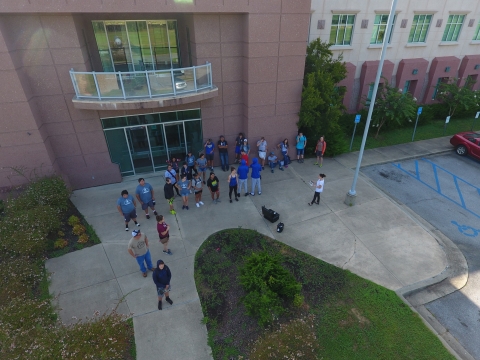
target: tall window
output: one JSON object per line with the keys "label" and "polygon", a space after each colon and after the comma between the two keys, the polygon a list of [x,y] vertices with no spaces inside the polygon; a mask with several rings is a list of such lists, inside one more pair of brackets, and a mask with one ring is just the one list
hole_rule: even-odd
{"label": "tall window", "polygon": [[438,77],[437,83],[434,89],[434,91],[432,95],[432,100],[435,100],[439,89],[441,84],[447,82],[448,80],[448,78],[440,77],[439,79]]}
{"label": "tall window", "polygon": [[426,38],[429,27],[432,19],[432,15],[415,15],[413,21],[408,40],[409,43],[422,42],[426,42]]}
{"label": "tall window", "polygon": [[102,65],[105,72],[118,71],[138,71],[167,69],[180,67],[177,33],[177,24],[176,20],[170,20],[126,21],[93,21],[92,24]]}
{"label": "tall window", "polygon": [[[389,14],[380,14],[375,16],[373,31],[370,43],[373,44],[379,44],[383,43],[384,37],[386,33]],[[393,30],[396,18],[395,14],[394,17],[392,25],[392,30],[390,34],[390,36],[388,40],[388,43],[390,43],[392,38]]]}
{"label": "tall window", "polygon": [[457,41],[464,21],[466,15],[450,15],[448,19],[446,27],[443,34],[442,41]]}
{"label": "tall window", "polygon": [[408,92],[409,92],[410,87],[411,83],[411,81],[410,80],[406,80],[406,81],[404,85],[402,93],[405,94]]}
{"label": "tall window", "polygon": [[374,86],[373,82],[372,84],[369,85],[369,88],[366,101],[365,100],[365,105],[368,106],[370,105],[373,94]]}
{"label": "tall window", "polygon": [[354,23],[355,19],[355,15],[333,15],[332,20],[331,30],[330,37],[330,43],[334,45],[351,45]]}
{"label": "tall window", "polygon": [[480,20],[476,28],[473,39],[471,40],[480,40]]}

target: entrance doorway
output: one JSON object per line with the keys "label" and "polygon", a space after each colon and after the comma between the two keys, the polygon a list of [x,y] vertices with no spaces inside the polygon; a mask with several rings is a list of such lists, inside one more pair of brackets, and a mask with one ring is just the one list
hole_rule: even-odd
{"label": "entrance doorway", "polygon": [[[174,117],[169,112],[168,121],[164,122],[152,122],[156,119],[161,120],[161,114],[153,114],[114,118],[102,119],[107,144],[112,161],[119,165],[122,176],[126,176],[166,170],[167,161],[174,157],[183,162],[189,149],[197,158],[203,147],[202,127],[200,119],[178,121],[178,116]],[[114,128],[105,129],[106,126]],[[142,122],[147,123],[138,125]]]}

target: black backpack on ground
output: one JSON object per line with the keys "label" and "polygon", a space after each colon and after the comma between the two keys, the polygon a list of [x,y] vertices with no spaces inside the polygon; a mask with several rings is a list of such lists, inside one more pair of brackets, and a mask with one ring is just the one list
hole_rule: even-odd
{"label": "black backpack on ground", "polygon": [[268,209],[264,206],[262,206],[262,213],[264,217],[265,218],[271,222],[274,223],[279,220],[279,214],[273,210],[272,209]]}

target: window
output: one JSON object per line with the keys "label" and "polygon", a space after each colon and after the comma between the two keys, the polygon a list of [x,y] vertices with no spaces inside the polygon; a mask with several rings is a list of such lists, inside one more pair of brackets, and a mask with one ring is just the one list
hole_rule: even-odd
{"label": "window", "polygon": [[[370,43],[373,44],[379,44],[383,43],[384,37],[386,32],[389,14],[380,14],[375,16],[374,26],[372,35]],[[396,14],[393,20],[392,27],[392,31],[391,31],[389,39],[388,38],[388,43],[390,43],[392,38],[393,30],[396,18]]]}
{"label": "window", "polygon": [[351,45],[354,23],[355,19],[355,15],[342,15],[333,15],[330,36],[330,43],[334,45]]}
{"label": "window", "polygon": [[480,20],[475,31],[474,36],[472,40],[480,40]]}
{"label": "window", "polygon": [[408,40],[409,43],[426,42],[426,38],[429,27],[432,19],[432,15],[415,15],[413,21]]}
{"label": "window", "polygon": [[373,83],[369,85],[369,88],[366,101],[365,104],[365,105],[369,106],[373,95],[374,84]]}
{"label": "window", "polygon": [[448,19],[446,27],[443,34],[442,41],[457,41],[465,18],[465,15],[450,15]]}
{"label": "window", "polygon": [[445,78],[441,77],[439,79],[438,77],[437,83],[434,89],[434,91],[432,95],[432,100],[435,100],[438,93],[439,88],[441,84],[449,80],[447,79],[449,78]]}
{"label": "window", "polygon": [[405,85],[404,85],[402,93],[405,94],[409,91],[411,83],[410,79],[409,81],[408,79],[405,83]]}

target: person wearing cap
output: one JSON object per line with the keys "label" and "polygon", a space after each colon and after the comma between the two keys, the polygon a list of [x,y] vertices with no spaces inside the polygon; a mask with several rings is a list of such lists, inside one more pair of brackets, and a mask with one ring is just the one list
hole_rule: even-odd
{"label": "person wearing cap", "polygon": [[261,137],[261,141],[260,139],[257,143],[258,153],[262,167],[262,171],[264,169],[265,161],[268,149],[267,147],[267,143],[264,137]]}
{"label": "person wearing cap", "polygon": [[278,162],[279,165],[279,169],[282,171],[284,170],[281,164],[282,163],[279,163],[277,157],[274,153],[275,152],[270,152],[270,154],[268,158],[269,165],[271,169],[271,172],[274,173],[274,169],[276,166]]}
{"label": "person wearing cap", "polygon": [[158,310],[162,310],[162,299],[165,294],[166,301],[172,306],[173,302],[168,295],[171,290],[170,281],[172,276],[169,267],[165,264],[163,260],[159,259],[157,262],[157,266],[154,271],[152,277],[157,289],[158,303]]}
{"label": "person wearing cap", "polygon": [[209,167],[212,172],[213,170],[213,165],[214,155],[214,151],[215,147],[211,139],[208,139],[204,145],[206,158],[207,160],[207,167]]}
{"label": "person wearing cap", "polygon": [[139,184],[136,189],[136,198],[140,203],[142,208],[145,212],[147,220],[151,218],[148,212],[149,206],[153,211],[154,215],[157,215],[157,211],[155,209],[155,202],[154,191],[152,187],[149,183],[146,183],[144,178],[139,178],[138,180]]}
{"label": "person wearing cap", "polygon": [[250,152],[250,145],[248,143],[248,139],[244,138],[243,140],[243,144],[241,148],[241,151],[246,152],[244,153],[248,156]]}
{"label": "person wearing cap", "polygon": [[219,140],[217,144],[219,151],[220,158],[221,162],[221,166],[223,171],[227,171],[228,169],[228,162],[229,164],[228,157],[228,143],[223,135],[221,135]]}
{"label": "person wearing cap", "polygon": [[[218,179],[212,171],[209,178],[207,182],[207,186],[211,192],[212,202],[216,204],[220,202],[219,197],[220,192],[219,189],[219,181]],[[215,197],[216,194],[216,199]]]}
{"label": "person wearing cap", "polygon": [[[154,272],[155,269],[152,264],[151,257],[149,250],[149,245],[147,236],[138,229],[132,231],[132,237],[128,244],[128,252],[131,256],[135,258],[138,264],[143,275],[143,277],[147,277],[147,268]],[[147,266],[146,269],[144,262]]]}
{"label": "person wearing cap", "polygon": [[125,223],[125,231],[128,231],[129,229],[128,225],[131,218],[137,227],[141,225],[136,221],[137,217],[136,210],[136,203],[133,197],[129,195],[127,190],[123,190],[121,193],[121,197],[117,200],[117,209],[121,215],[124,219]]}
{"label": "person wearing cap", "polygon": [[235,140],[235,163],[240,163],[241,159],[241,148],[243,144],[243,137],[244,139],[243,133],[240,132]]}

